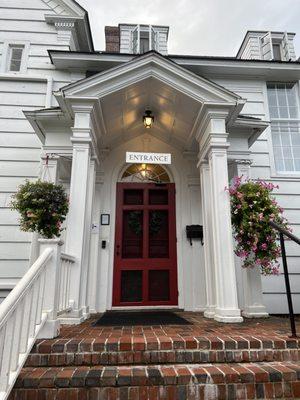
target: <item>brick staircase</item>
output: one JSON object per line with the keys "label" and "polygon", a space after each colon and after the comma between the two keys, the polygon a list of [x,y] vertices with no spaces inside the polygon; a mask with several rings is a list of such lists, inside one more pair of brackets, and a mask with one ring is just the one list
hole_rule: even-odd
{"label": "brick staircase", "polygon": [[65,326],[59,338],[51,340],[41,340],[37,342],[31,352],[10,396],[10,400],[55,400],[116,400],[196,399],[247,399],[300,398],[300,353],[298,340],[288,338],[288,325],[286,319],[274,318],[259,321],[254,320],[238,325],[223,325],[203,318],[198,314],[184,313],[184,317],[194,323],[186,326],[137,327],[93,327],[94,317],[78,326]]}

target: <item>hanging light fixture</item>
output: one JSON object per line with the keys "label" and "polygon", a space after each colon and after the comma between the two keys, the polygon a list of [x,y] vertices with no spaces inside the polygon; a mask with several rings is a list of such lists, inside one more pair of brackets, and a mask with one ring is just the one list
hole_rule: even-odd
{"label": "hanging light fixture", "polygon": [[145,128],[149,129],[151,128],[154,121],[154,116],[152,114],[151,110],[146,110],[144,115],[143,117],[143,121]]}

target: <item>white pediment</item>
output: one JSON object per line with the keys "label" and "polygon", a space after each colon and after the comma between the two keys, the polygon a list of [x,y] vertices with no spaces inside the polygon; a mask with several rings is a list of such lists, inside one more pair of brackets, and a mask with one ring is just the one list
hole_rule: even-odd
{"label": "white pediment", "polygon": [[123,89],[150,79],[156,80],[171,88],[184,94],[198,102],[205,103],[226,103],[235,104],[241,97],[219,85],[189,71],[155,52],[151,52],[138,57],[127,63],[97,74],[91,77],[69,85],[61,89],[67,98],[77,97],[98,98],[102,98]]}

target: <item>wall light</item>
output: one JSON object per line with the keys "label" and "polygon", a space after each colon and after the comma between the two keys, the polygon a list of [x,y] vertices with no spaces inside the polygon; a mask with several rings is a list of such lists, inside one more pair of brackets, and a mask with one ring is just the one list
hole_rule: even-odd
{"label": "wall light", "polygon": [[143,121],[145,128],[149,129],[151,128],[154,121],[154,116],[152,114],[151,110],[146,110],[144,115],[143,117]]}

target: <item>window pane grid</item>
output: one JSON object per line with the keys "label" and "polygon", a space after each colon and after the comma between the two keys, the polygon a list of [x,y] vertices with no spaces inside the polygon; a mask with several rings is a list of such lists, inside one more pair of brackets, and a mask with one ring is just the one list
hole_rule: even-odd
{"label": "window pane grid", "polygon": [[24,46],[17,45],[14,45],[10,46],[10,52],[9,67],[9,71],[17,72],[20,71],[21,67],[22,58],[24,47]]}
{"label": "window pane grid", "polygon": [[271,122],[271,127],[273,142],[273,146],[276,168],[280,172],[295,172],[300,171],[300,122],[282,122],[276,121],[278,122]]}
{"label": "window pane grid", "polygon": [[297,85],[292,83],[275,83],[271,84],[268,84],[268,99],[271,122],[271,127],[273,147],[276,170],[279,172],[300,172],[300,129],[299,112],[297,100]]}

